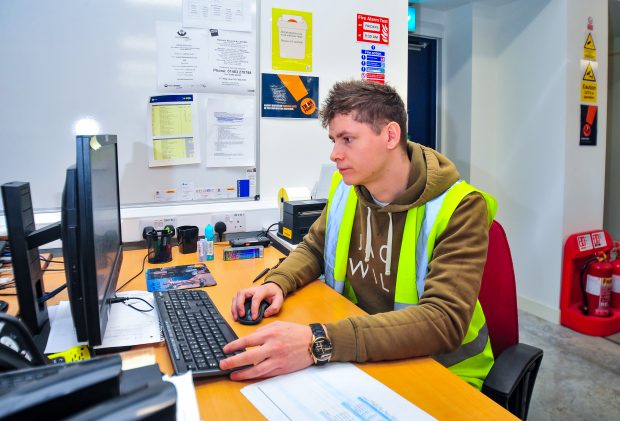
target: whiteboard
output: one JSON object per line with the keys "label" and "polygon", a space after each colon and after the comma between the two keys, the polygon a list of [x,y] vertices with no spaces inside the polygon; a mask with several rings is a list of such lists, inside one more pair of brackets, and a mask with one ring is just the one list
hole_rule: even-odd
{"label": "whiteboard", "polygon": [[[62,0],[54,1],[21,0],[0,2],[0,56],[3,60],[0,69],[2,100],[0,104],[0,147],[5,158],[0,166],[0,183],[15,180],[30,181],[36,210],[59,208],[66,167],[75,160],[73,123],[84,116],[96,116],[103,131],[118,135],[119,145],[121,203],[139,205],[131,216],[137,219],[146,214],[158,215],[160,207],[142,205],[151,203],[153,190],[194,177],[214,182],[243,175],[244,169],[209,169],[199,166],[148,169],[148,147],[145,123],[148,97],[156,94],[156,64],[155,21],[182,21],[181,0]],[[279,73],[271,66],[271,8],[280,8],[306,11],[313,13],[313,64],[310,76],[319,77],[319,103],[324,100],[330,87],[337,81],[360,78],[360,50],[365,46],[356,41],[356,13],[390,17],[390,42],[387,52],[386,80],[407,100],[407,2],[366,0],[253,0],[259,23],[259,73]],[[304,186],[311,190],[319,177],[322,164],[330,163],[331,141],[317,119],[258,119],[257,182],[260,188],[260,202],[238,202],[237,206],[275,206],[279,188],[285,186]],[[183,206],[167,207],[164,214],[195,212]],[[227,207],[226,203],[215,203],[209,210]]]}
{"label": "whiteboard", "polygon": [[[2,2],[0,6],[0,53],[3,62],[0,71],[2,98],[0,105],[0,140],[4,159],[0,171],[0,183],[11,181],[29,181],[35,210],[56,209],[60,207],[66,168],[75,162],[75,141],[74,124],[83,117],[93,117],[99,124],[101,133],[117,134],[118,141],[120,197],[122,206],[154,204],[154,191],[180,187],[181,182],[191,182],[197,187],[228,186],[236,187],[236,179],[247,179],[247,173],[258,166],[259,127],[254,128],[256,139],[256,165],[251,167],[206,168],[206,99],[222,95],[202,93],[196,95],[202,119],[199,130],[201,141],[201,164],[149,168],[150,143],[147,134],[149,96],[170,93],[157,90],[157,53],[155,25],[157,21],[182,21],[182,0],[119,0],[97,1],[65,0],[51,2],[30,0]],[[252,0],[252,17],[253,33],[257,39],[256,2]],[[254,95],[256,105],[258,113],[258,95]]]}

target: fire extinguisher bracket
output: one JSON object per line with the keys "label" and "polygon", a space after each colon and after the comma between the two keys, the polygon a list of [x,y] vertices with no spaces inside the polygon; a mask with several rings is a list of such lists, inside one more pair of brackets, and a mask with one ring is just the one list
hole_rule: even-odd
{"label": "fire extinguisher bracket", "polygon": [[611,236],[604,229],[573,234],[568,237],[564,247],[564,252],[560,306],[560,324],[582,333],[593,336],[608,336],[620,331],[620,300],[611,299],[612,271],[613,264],[596,257],[604,253],[608,256],[613,247]]}

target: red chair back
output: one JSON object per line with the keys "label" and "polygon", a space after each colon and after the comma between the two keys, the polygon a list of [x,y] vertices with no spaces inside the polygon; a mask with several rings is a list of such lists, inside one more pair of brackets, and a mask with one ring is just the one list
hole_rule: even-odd
{"label": "red chair back", "polygon": [[499,356],[506,348],[519,342],[517,305],[515,275],[509,245],[504,229],[497,221],[493,221],[489,233],[489,242],[487,258],[483,274],[479,299],[484,312],[489,333],[493,353],[495,357]]}

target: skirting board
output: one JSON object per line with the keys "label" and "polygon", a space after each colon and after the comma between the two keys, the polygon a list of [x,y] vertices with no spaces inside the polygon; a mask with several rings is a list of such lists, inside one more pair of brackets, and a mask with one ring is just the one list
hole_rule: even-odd
{"label": "skirting board", "polygon": [[517,297],[518,304],[518,308],[529,313],[552,323],[559,324],[560,316],[560,310],[549,307],[546,305],[522,296]]}

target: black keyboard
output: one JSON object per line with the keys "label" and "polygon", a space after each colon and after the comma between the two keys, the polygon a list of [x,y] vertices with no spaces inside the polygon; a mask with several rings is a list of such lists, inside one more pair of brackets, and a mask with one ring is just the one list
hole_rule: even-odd
{"label": "black keyboard", "polygon": [[183,374],[191,369],[193,377],[207,377],[227,375],[231,370],[220,370],[218,361],[235,354],[224,354],[222,348],[228,343],[236,339],[236,335],[230,326],[223,318],[205,291],[199,290],[183,290],[178,291],[154,292],[155,297],[167,345],[174,368],[176,374]]}

